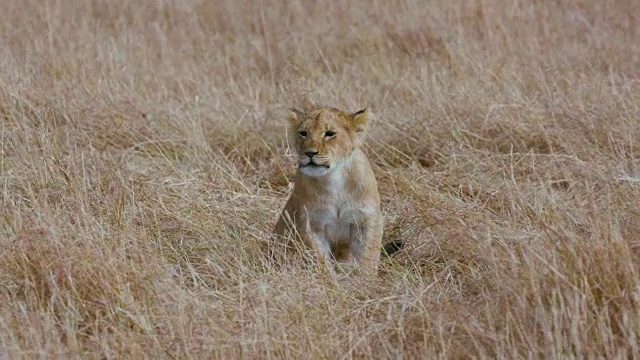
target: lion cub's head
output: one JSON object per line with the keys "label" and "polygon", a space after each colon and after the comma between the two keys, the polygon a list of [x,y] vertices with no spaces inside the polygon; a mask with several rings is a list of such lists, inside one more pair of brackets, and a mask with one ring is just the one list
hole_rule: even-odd
{"label": "lion cub's head", "polygon": [[307,112],[303,112],[292,108],[289,113],[289,118],[293,136],[295,136],[295,147],[298,154],[300,172],[304,175],[313,177],[322,176],[339,167],[360,144],[361,135],[364,131],[368,118],[368,108],[349,114],[333,108],[323,107]]}

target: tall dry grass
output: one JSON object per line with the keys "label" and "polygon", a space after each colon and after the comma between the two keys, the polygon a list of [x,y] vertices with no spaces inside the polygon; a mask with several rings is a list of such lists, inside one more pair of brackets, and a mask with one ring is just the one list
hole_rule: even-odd
{"label": "tall dry grass", "polygon": [[[0,358],[563,358],[631,358],[640,356],[640,3],[634,0],[508,1],[504,0],[287,2],[271,0],[44,1],[2,1],[0,16],[0,304]],[[286,107],[320,103],[353,111],[368,104],[376,115],[367,142],[383,198],[385,241],[404,240],[407,246],[383,264],[379,277],[335,283],[321,272],[296,266],[277,270],[261,260],[258,252],[286,198],[291,174],[283,131]]]}

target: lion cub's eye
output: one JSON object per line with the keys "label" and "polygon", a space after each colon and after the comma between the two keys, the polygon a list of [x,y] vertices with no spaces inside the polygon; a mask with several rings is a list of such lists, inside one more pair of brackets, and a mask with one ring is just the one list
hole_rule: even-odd
{"label": "lion cub's eye", "polygon": [[337,132],[331,131],[326,131],[324,135],[325,135],[325,138],[329,139],[335,137],[336,133]]}
{"label": "lion cub's eye", "polygon": [[301,138],[306,138],[307,136],[307,131],[299,131],[298,133]]}

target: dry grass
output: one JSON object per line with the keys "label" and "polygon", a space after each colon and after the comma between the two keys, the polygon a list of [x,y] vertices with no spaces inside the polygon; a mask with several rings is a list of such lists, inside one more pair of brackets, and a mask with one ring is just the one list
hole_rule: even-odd
{"label": "dry grass", "polygon": [[[0,220],[0,358],[142,358],[418,358],[486,358],[635,357],[640,353],[640,2],[633,0],[503,1],[344,1],[326,2],[156,0],[48,1],[2,1],[0,17]],[[382,191],[386,226],[385,241],[404,239],[406,247],[385,264],[378,279],[356,279],[336,284],[317,270],[293,267],[278,270],[263,262],[258,251],[287,196],[287,177],[291,175],[283,136],[285,108],[309,103],[326,104],[352,111],[368,103],[376,115],[367,145]]]}

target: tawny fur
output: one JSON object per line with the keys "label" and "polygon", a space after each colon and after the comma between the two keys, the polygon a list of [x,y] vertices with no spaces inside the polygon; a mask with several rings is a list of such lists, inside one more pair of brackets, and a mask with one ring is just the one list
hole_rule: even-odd
{"label": "tawny fur", "polygon": [[333,108],[323,107],[305,113],[297,110],[291,110],[289,115],[291,135],[294,139],[299,162],[293,191],[273,231],[278,242],[301,241],[304,245],[312,248],[331,267],[335,262],[357,264],[360,269],[375,270],[379,262],[383,227],[383,220],[380,210],[380,200],[376,180],[369,162],[361,147],[362,138],[368,119],[368,109],[349,114]]}

